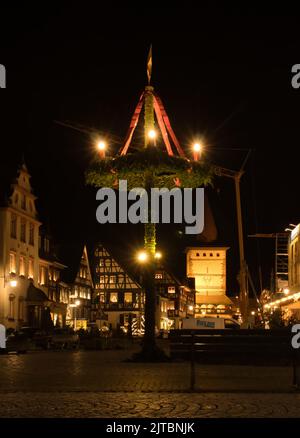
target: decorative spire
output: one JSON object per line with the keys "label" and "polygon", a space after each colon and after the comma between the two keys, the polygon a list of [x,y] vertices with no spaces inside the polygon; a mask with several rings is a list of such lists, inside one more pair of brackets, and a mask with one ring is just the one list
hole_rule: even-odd
{"label": "decorative spire", "polygon": [[150,47],[147,60],[147,71],[148,85],[150,85],[152,72],[152,45],[151,43]]}

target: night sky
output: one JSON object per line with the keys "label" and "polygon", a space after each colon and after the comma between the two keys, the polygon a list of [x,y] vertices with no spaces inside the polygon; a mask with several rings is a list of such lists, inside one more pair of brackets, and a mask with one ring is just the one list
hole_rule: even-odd
{"label": "night sky", "polygon": [[[60,126],[53,121],[66,121],[104,132],[108,138],[112,152],[119,148],[125,136],[133,110],[146,83],[146,60],[150,44],[153,43],[153,84],[163,101],[174,130],[186,150],[197,135],[205,140],[207,158],[219,165],[233,169],[240,167],[249,149],[251,154],[246,166],[242,184],[242,197],[245,234],[282,231],[290,223],[298,223],[300,218],[297,189],[299,171],[298,154],[300,135],[300,91],[291,87],[291,67],[300,61],[299,17],[225,13],[219,10],[168,8],[147,12],[131,7],[109,10],[83,3],[79,6],[36,6],[32,6],[9,8],[1,5],[0,28],[0,63],[7,67],[7,90],[0,90],[0,123],[1,167],[13,159],[20,161],[23,152],[32,178],[34,190],[38,197],[40,215],[59,243],[100,239],[118,243],[129,260],[134,250],[143,243],[143,227],[100,226],[95,223],[95,189],[84,187],[84,173],[95,152],[92,135]],[[229,276],[228,291],[235,294],[237,287],[235,279],[238,269],[237,237],[233,182],[217,178],[210,193],[219,233],[218,243],[230,246],[228,257]],[[270,270],[273,263],[272,241],[256,241],[246,238],[247,257],[255,282],[258,287],[258,266],[262,262],[264,286],[269,286]],[[159,241],[172,269],[181,276],[184,271],[183,250],[186,242],[172,230],[160,227]]]}

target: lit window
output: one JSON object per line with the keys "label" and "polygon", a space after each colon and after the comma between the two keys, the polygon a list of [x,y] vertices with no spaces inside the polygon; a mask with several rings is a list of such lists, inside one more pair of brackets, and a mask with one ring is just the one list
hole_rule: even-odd
{"label": "lit window", "polygon": [[102,292],[99,296],[99,301],[100,303],[104,303],[105,301],[105,297],[103,293]]}
{"label": "lit window", "polygon": [[104,266],[104,260],[102,257],[99,261],[99,266],[102,267]]}
{"label": "lit window", "polygon": [[20,239],[22,242],[26,242],[26,221],[22,219],[21,222],[21,228]]}
{"label": "lit window", "polygon": [[25,276],[25,258],[24,256],[20,256],[20,262],[19,271],[19,275]]}
{"label": "lit window", "polygon": [[118,293],[116,292],[112,293],[110,293],[110,302],[113,303],[117,303],[118,301]]}
{"label": "lit window", "polygon": [[40,266],[39,275],[39,283],[42,285],[46,285],[47,275],[47,270],[45,266]]}
{"label": "lit window", "polygon": [[28,271],[28,278],[33,278],[34,274],[34,260],[31,258],[29,258]]}
{"label": "lit window", "polygon": [[176,292],[175,287],[176,286],[169,286],[168,289],[168,293],[175,293]]}
{"label": "lit window", "polygon": [[111,275],[110,277],[109,275],[109,283],[111,284],[116,283],[116,276],[115,275]]}
{"label": "lit window", "polygon": [[105,276],[101,275],[99,280],[100,284],[104,284],[105,282]]}
{"label": "lit window", "polygon": [[170,301],[172,302],[169,302],[168,306],[168,310],[174,310],[175,309],[175,305],[174,301]]}
{"label": "lit window", "polygon": [[124,302],[125,304],[130,303],[132,303],[132,293],[130,292],[125,292],[124,297]]}
{"label": "lit window", "polygon": [[155,279],[162,279],[163,277],[162,273],[156,273],[155,275]]}
{"label": "lit window", "polygon": [[10,252],[10,273],[16,273],[16,253],[12,252]]}
{"label": "lit window", "polygon": [[11,217],[11,238],[16,238],[17,236],[17,216],[14,214],[12,214]]}

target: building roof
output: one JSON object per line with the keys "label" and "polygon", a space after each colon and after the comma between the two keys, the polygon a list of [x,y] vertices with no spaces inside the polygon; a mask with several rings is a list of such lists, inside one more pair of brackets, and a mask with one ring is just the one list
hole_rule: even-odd
{"label": "building roof", "polygon": [[60,247],[59,252],[59,258],[61,262],[65,264],[68,267],[61,272],[61,280],[66,283],[70,284],[74,283],[79,270],[81,258],[83,253],[84,247],[84,242],[72,242],[74,243],[65,244]]}

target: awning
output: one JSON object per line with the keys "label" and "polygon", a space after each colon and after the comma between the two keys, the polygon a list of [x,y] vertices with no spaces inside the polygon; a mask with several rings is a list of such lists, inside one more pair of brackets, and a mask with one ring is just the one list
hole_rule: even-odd
{"label": "awning", "polygon": [[40,305],[49,306],[51,302],[46,295],[42,290],[36,287],[35,287],[33,283],[30,283],[27,290],[27,295],[26,300],[28,304],[35,305]]}

